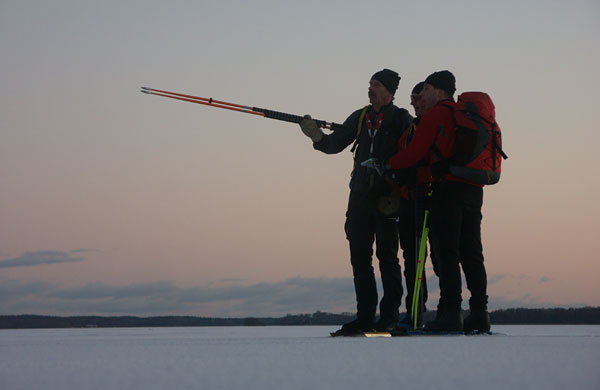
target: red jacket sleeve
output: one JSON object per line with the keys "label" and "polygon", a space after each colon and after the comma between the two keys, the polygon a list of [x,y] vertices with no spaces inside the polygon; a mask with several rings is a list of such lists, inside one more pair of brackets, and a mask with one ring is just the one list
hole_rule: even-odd
{"label": "red jacket sleeve", "polygon": [[[442,154],[446,156],[450,155],[452,146],[454,123],[452,116],[452,111],[447,107],[441,104],[437,104],[426,113],[421,120],[409,145],[403,149],[399,147],[399,152],[395,155],[391,157],[388,163],[392,169],[398,169],[411,167],[416,165],[419,161],[424,160],[430,165],[432,161],[434,142]],[[445,105],[451,102],[444,102]]]}

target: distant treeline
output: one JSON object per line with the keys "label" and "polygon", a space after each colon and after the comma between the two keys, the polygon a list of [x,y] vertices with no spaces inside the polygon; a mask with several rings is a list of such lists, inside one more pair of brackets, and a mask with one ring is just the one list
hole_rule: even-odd
{"label": "distant treeline", "polygon": [[522,308],[497,310],[490,313],[491,320],[493,324],[600,324],[600,307],[585,307],[583,308],[571,308],[567,309],[559,308],[533,309],[524,309]]}
{"label": "distant treeline", "polygon": [[[0,329],[60,328],[109,327],[195,327],[218,326],[264,326],[307,325],[340,325],[356,318],[351,314],[333,314],[318,311],[312,314],[289,314],[284,317],[275,318],[265,317],[230,318],[211,318],[205,317],[183,316],[141,317],[129,316],[109,317],[95,316],[79,316],[67,317],[32,315],[0,315]],[[492,324],[600,324],[600,307],[586,307],[564,309],[560,308],[538,309],[526,309],[522,308],[497,310],[490,313]],[[433,317],[434,313],[428,312],[428,318]]]}
{"label": "distant treeline", "polygon": [[263,317],[231,318],[217,318],[185,316],[136,317],[132,316],[107,317],[97,316],[80,316],[66,317],[35,315],[0,315],[0,329],[54,328],[106,327],[186,327],[229,326],[264,326],[287,325],[339,325],[354,319],[352,314],[331,314],[318,311],[313,314],[303,314],[293,315],[289,314],[284,317],[276,318]]}

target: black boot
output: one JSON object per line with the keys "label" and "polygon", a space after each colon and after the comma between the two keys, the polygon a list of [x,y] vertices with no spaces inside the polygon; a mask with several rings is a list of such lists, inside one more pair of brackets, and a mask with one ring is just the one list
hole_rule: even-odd
{"label": "black boot", "polygon": [[[406,313],[404,317],[400,320],[399,326],[404,328],[407,329],[412,330],[414,327],[414,320],[411,314],[407,313]],[[420,315],[417,320],[417,325],[416,329],[424,328],[423,327],[423,317],[424,316]]]}
{"label": "black boot", "polygon": [[411,314],[407,312],[400,321],[399,324],[399,326],[404,328],[407,329],[413,329],[413,324],[414,326],[413,320]]}
{"label": "black boot", "polygon": [[426,323],[424,330],[431,332],[459,332],[463,330],[463,319],[461,311],[451,312],[437,312],[435,320]]}
{"label": "black boot", "polygon": [[396,317],[381,316],[381,317],[375,324],[375,330],[381,332],[390,332],[397,329],[398,327],[398,318]]}
{"label": "black boot", "polygon": [[340,336],[344,336],[359,335],[365,332],[370,332],[374,331],[374,329],[372,321],[363,320],[359,319],[356,319],[352,321],[343,325],[342,328],[335,332],[333,335]]}
{"label": "black boot", "polygon": [[486,333],[490,331],[491,327],[491,323],[489,313],[486,311],[471,311],[469,315],[465,318],[464,323],[464,331],[469,333],[473,332],[480,333]]}

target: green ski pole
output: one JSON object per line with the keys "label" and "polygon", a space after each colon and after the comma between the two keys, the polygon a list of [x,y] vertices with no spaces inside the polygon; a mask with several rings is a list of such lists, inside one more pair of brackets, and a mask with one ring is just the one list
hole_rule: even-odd
{"label": "green ski pole", "polygon": [[425,210],[424,216],[423,227],[420,239],[418,257],[413,294],[413,300],[411,305],[413,321],[413,328],[416,329],[418,325],[418,319],[422,314],[420,308],[421,303],[420,300],[421,288],[425,259],[427,248],[427,238],[429,229],[427,225],[429,210]]}

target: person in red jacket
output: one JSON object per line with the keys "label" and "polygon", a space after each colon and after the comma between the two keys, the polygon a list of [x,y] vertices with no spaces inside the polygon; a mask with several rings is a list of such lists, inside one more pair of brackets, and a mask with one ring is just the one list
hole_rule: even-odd
{"label": "person in red jacket", "polygon": [[[411,330],[415,323],[412,313],[413,294],[415,285],[417,266],[418,242],[416,238],[422,232],[423,208],[415,209],[415,198],[419,196],[422,205],[424,193],[428,187],[427,183],[418,183],[415,176],[415,183],[405,184],[400,187],[403,196],[400,201],[400,211],[398,219],[398,230],[404,261],[404,273],[407,293],[405,300],[406,313],[400,322],[400,326]],[[409,131],[404,133],[399,142],[399,151],[407,147],[412,138],[423,113],[420,102],[420,94],[424,85],[423,81],[415,85],[410,95],[410,103],[413,107],[416,116],[413,120],[413,125]],[[417,324],[419,328],[423,326],[423,314],[426,310],[426,304],[428,296],[426,275],[421,275],[421,288]]]}
{"label": "person in red jacket", "polygon": [[[410,143],[396,155],[389,159],[388,164],[391,169],[399,169],[412,167],[422,160],[432,169],[432,186],[430,230],[430,243],[439,268],[440,297],[435,320],[427,323],[424,329],[432,331],[469,331],[488,332],[490,328],[490,321],[487,309],[487,280],[481,240],[481,229],[483,193],[482,186],[453,176],[444,168],[453,156],[455,148],[455,126],[453,117],[455,78],[451,72],[446,70],[433,73],[426,78],[424,87],[420,95],[420,104],[425,112]],[[470,315],[463,321],[461,306],[461,265],[463,270],[471,297],[469,301]]]}

